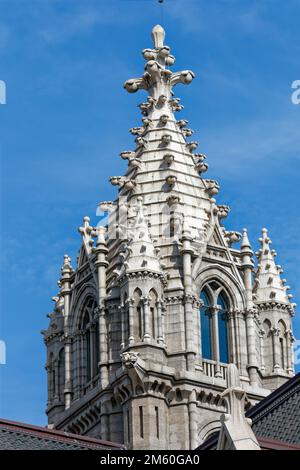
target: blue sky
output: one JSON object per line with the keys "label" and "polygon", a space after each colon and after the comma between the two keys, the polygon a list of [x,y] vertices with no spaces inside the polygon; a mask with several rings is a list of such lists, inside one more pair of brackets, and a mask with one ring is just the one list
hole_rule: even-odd
{"label": "blue sky", "polygon": [[[1,299],[0,338],[7,343],[7,365],[0,367],[0,416],[37,424],[46,424],[44,412],[46,400],[45,352],[40,331],[48,325],[46,315],[52,308],[51,296],[55,295],[64,252],[75,258],[80,245],[78,229],[84,215],[90,215],[93,223],[97,223],[96,206],[99,201],[112,199],[115,191],[108,181],[109,176],[123,174],[125,164],[118,155],[123,150],[133,148],[133,139],[127,129],[140,124],[140,114],[137,106],[143,99],[143,92],[131,96],[122,89],[123,81],[142,74],[144,63],[140,51],[151,45],[150,32],[155,23],[162,23],[167,33],[166,41],[177,58],[174,69],[192,69],[197,76],[193,84],[175,91],[185,105],[180,118],[187,118],[200,143],[199,150],[208,155],[209,177],[217,179],[221,186],[217,202],[231,205],[231,213],[226,222],[226,228],[240,231],[246,225],[255,250],[261,228],[267,226],[296,303],[300,297],[300,262],[298,249],[300,220],[298,205],[300,190],[300,107],[291,103],[291,83],[300,77],[299,59],[300,47],[299,15],[300,1],[254,0],[165,0],[163,11],[155,0],[0,0],[0,79],[7,83],[7,104],[0,106],[1,208]],[[296,315],[294,323],[296,337],[300,339],[300,316]]]}

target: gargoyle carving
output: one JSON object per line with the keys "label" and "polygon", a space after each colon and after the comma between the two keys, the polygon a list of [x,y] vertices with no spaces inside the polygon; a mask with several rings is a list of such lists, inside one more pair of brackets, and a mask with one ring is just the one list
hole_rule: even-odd
{"label": "gargoyle carving", "polygon": [[120,355],[122,362],[125,366],[127,369],[133,368],[138,359],[139,355],[139,353],[134,351],[126,351]]}

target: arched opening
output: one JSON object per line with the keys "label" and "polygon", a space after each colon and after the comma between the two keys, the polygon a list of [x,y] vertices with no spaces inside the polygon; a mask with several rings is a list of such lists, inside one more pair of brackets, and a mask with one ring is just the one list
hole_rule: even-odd
{"label": "arched opening", "polygon": [[135,317],[137,321],[134,322],[134,338],[138,338],[142,341],[144,334],[144,308],[142,300],[142,294],[141,290],[137,288],[134,292],[133,294],[135,309],[136,309],[136,313]]}
{"label": "arched opening", "polygon": [[53,399],[55,395],[56,379],[55,375],[56,375],[55,371],[54,358],[53,352],[52,351],[49,355],[48,362],[48,368],[47,366],[48,372],[48,396],[52,399]]}
{"label": "arched opening", "polygon": [[82,338],[82,356],[81,360],[83,369],[84,382],[86,383],[90,381],[98,372],[99,352],[99,328],[98,319],[94,320],[94,311],[96,307],[96,303],[94,299],[90,298],[85,302],[82,312],[82,319],[80,327],[83,333]]}
{"label": "arched opening", "polygon": [[280,367],[284,370],[288,367],[287,360],[287,346],[288,348],[286,337],[286,326],[282,319],[278,322],[279,336],[280,357]]}
{"label": "arched opening", "polygon": [[202,303],[200,310],[201,335],[202,353],[202,358],[224,363],[229,363],[228,321],[227,317],[230,306],[229,297],[221,284],[214,280],[206,284],[203,288],[200,294],[200,299]]}
{"label": "arched opening", "polygon": [[90,381],[91,377],[91,342],[90,323],[90,319],[88,311],[85,311],[82,324],[82,328],[84,331],[83,341],[84,345],[83,352],[84,356],[83,359],[85,367],[85,376],[86,382]]}
{"label": "arched opening", "polygon": [[100,336],[99,323],[98,318],[95,325],[94,348],[94,361],[93,374],[94,376],[98,374],[100,357]]}
{"label": "arched opening", "polygon": [[170,217],[169,234],[170,238],[173,238],[175,235],[175,223],[174,212],[171,212]]}
{"label": "arched opening", "polygon": [[123,307],[122,324],[122,345],[124,348],[128,341],[129,335],[129,315],[128,300],[128,296],[126,292],[125,293],[122,302]]}
{"label": "arched opening", "polygon": [[64,348],[62,348],[59,353],[58,364],[58,390],[60,402],[64,400],[65,374],[65,355]]}
{"label": "arched opening", "polygon": [[152,338],[155,339],[157,335],[157,295],[154,289],[152,289],[149,294],[149,299],[150,299],[149,303],[150,319],[150,325],[151,333],[150,333]]}
{"label": "arched opening", "polygon": [[271,329],[271,322],[267,319],[265,319],[263,323],[264,336],[263,349],[263,355],[265,367],[267,371],[271,371],[273,368],[274,362],[273,347]]}

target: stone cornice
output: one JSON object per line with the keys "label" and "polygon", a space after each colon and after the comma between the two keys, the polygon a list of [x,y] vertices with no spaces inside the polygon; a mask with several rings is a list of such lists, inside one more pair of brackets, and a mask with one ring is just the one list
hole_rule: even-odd
{"label": "stone cornice", "polygon": [[273,301],[267,301],[263,302],[259,302],[255,303],[256,306],[259,311],[265,311],[277,309],[279,310],[286,311],[292,316],[294,315],[294,307],[292,304]]}
{"label": "stone cornice", "polygon": [[167,285],[165,284],[167,283],[165,274],[161,273],[156,273],[149,270],[141,270],[137,271],[133,271],[124,273],[118,280],[118,285],[124,284],[123,283],[127,280],[135,280],[140,279],[153,278],[161,281],[163,285]]}

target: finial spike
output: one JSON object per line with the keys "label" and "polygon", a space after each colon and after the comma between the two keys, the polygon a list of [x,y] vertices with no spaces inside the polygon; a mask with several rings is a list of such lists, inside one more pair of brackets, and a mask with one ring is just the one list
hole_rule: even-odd
{"label": "finial spike", "polygon": [[154,47],[157,49],[163,47],[164,43],[165,36],[165,32],[161,25],[157,25],[155,26],[154,26],[151,33],[152,39],[154,43]]}
{"label": "finial spike", "polygon": [[242,232],[242,239],[241,248],[251,248],[250,242],[248,237],[248,233],[246,228],[244,228]]}
{"label": "finial spike", "polygon": [[288,303],[289,299],[283,282],[280,276],[283,268],[275,263],[276,251],[270,249],[270,244],[272,243],[268,235],[268,230],[264,227],[262,230],[262,236],[259,240],[261,245],[261,248],[257,254],[259,262],[255,276],[255,284],[254,293],[258,302],[267,302],[271,299],[278,301],[276,302]]}

